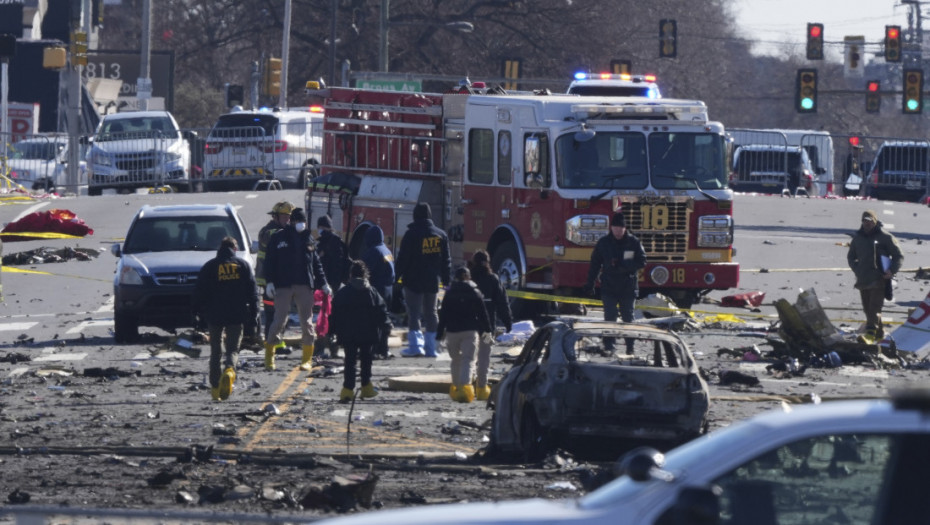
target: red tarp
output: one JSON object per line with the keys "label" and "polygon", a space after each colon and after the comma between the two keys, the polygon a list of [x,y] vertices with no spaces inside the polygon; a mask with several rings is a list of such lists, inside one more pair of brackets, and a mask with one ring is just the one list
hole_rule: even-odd
{"label": "red tarp", "polygon": [[14,222],[9,223],[3,228],[2,233],[24,232],[24,235],[2,235],[2,241],[7,242],[21,241],[50,238],[47,236],[28,235],[32,233],[60,233],[80,237],[93,234],[93,230],[89,227],[70,210],[53,209],[48,211],[32,213]]}

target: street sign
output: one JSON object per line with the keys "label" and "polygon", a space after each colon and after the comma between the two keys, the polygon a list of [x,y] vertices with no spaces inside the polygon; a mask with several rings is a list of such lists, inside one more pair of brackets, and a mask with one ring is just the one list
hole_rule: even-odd
{"label": "street sign", "polygon": [[[88,55],[88,63],[83,69],[84,80],[98,78],[122,81],[119,96],[120,106],[136,107],[140,105],[135,101],[139,98],[138,87],[138,79],[144,76],[141,71],[141,53],[136,51],[89,50]],[[152,51],[150,59],[150,83],[149,98],[154,99],[162,99],[166,109],[171,110],[173,106],[173,89],[174,55],[173,51]]]}
{"label": "street sign", "polygon": [[422,83],[420,80],[402,79],[369,79],[361,80],[356,80],[356,87],[360,89],[387,91],[418,92],[422,92]]}

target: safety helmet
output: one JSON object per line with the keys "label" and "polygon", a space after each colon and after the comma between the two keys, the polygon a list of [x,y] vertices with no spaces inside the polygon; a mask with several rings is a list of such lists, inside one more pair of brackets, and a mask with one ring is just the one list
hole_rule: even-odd
{"label": "safety helmet", "polygon": [[274,205],[272,210],[268,213],[272,215],[279,214],[283,214],[290,215],[295,208],[293,204],[287,201],[280,201]]}

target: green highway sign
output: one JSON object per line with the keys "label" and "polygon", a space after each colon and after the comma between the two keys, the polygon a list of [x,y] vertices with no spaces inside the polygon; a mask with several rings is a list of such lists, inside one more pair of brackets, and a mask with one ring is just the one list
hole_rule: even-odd
{"label": "green highway sign", "polygon": [[390,91],[413,92],[422,92],[422,84],[420,80],[400,79],[361,79],[356,81],[356,87],[361,89]]}

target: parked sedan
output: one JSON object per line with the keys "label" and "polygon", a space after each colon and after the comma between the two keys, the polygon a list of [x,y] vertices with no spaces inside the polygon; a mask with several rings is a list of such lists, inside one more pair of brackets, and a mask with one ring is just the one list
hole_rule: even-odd
{"label": "parked sedan", "polygon": [[[705,431],[709,401],[709,391],[686,344],[674,333],[644,324],[565,319],[552,322],[538,329],[528,340],[512,368],[495,388],[492,399],[495,409],[489,452],[537,458],[555,447],[572,448],[580,443],[578,438],[603,438],[606,443],[621,450],[622,446],[639,443],[657,443],[670,446],[692,439]],[[617,345],[618,351],[609,350],[619,338],[628,343]],[[617,451],[607,450],[614,457]]]}
{"label": "parked sedan", "polygon": [[623,475],[581,499],[555,500],[547,499],[429,506],[420,508],[370,512],[314,523],[318,525],[516,525],[536,524],[561,525],[650,525],[699,524],[710,525],[891,524],[930,525],[922,480],[930,464],[930,398],[927,391],[893,393],[892,400],[839,401],[767,413],[700,437],[669,452],[667,456],[645,449],[633,451],[618,464]]}

